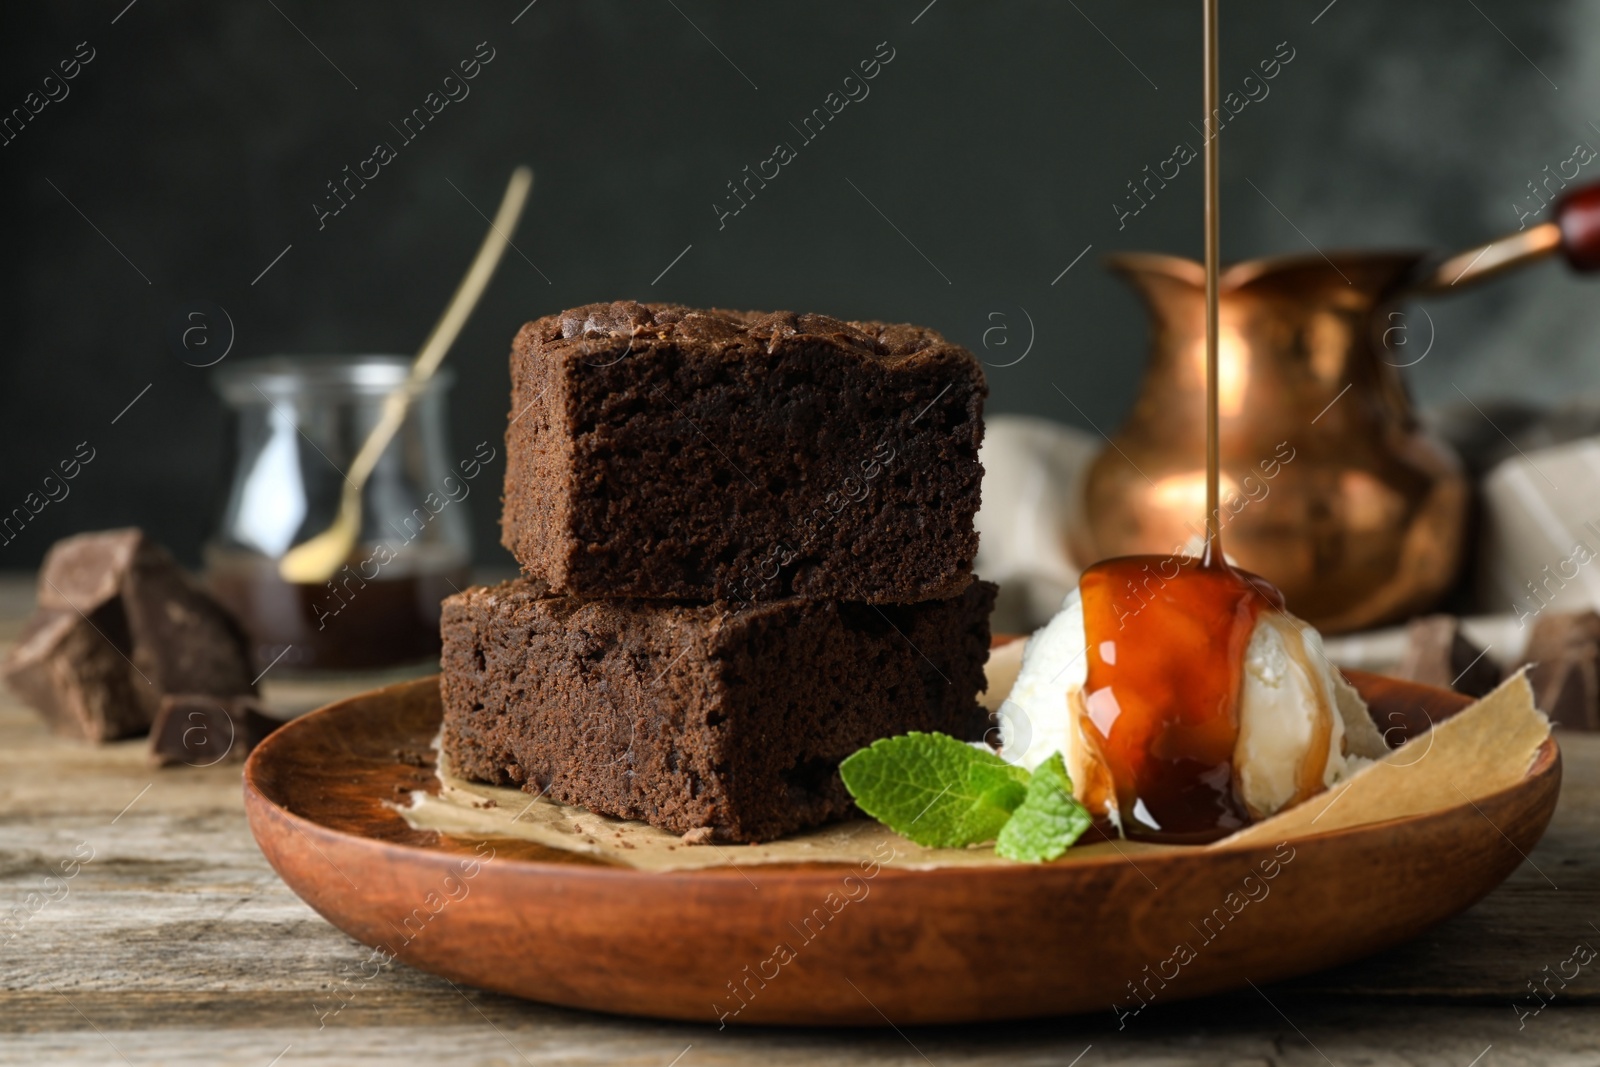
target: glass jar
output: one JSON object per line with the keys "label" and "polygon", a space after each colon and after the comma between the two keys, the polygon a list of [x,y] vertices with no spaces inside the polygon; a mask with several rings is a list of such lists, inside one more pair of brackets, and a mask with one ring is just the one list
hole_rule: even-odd
{"label": "glass jar", "polygon": [[493,452],[453,460],[447,453],[445,397],[453,376],[444,369],[414,391],[405,419],[363,486],[360,535],[347,563],[324,584],[289,583],[278,576],[277,562],[290,548],[326,530],[335,520],[347,469],[381,415],[385,397],[406,383],[410,361],[397,355],[275,357],[226,365],[215,374],[214,384],[236,416],[236,455],[227,505],[218,532],[205,549],[205,575],[214,593],[236,613],[252,640],[258,667],[347,670],[394,666],[438,655],[440,600],[467,583],[472,545],[466,499]]}

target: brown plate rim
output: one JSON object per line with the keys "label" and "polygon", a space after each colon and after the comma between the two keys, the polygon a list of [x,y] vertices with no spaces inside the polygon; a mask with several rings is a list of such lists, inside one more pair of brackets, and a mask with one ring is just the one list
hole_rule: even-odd
{"label": "brown plate rim", "polygon": [[[250,753],[243,767],[242,786],[247,812],[265,808],[303,832],[310,831],[360,845],[383,849],[398,849],[447,864],[454,855],[446,851],[401,841],[387,841],[331,826],[295,812],[268,794],[259,781],[265,764],[276,758],[275,750],[292,742],[285,740],[315,718],[338,716],[350,704],[379,697],[389,691],[438,682],[438,674],[371,689],[339,700],[294,719],[269,735]],[[1519,782],[1473,800],[1423,812],[1295,837],[1294,842],[1311,844],[1438,819],[1503,798],[1529,788],[1550,774],[1560,774],[1560,748],[1553,734],[1541,744]],[[671,871],[652,871],[615,864],[575,864],[507,856],[504,861],[530,873],[580,880],[645,878],[654,882],[716,878],[746,878],[746,869],[730,866]],[[1038,864],[1003,864],[925,868],[883,867],[876,877],[890,876],[895,879],[1041,877],[1126,863],[1122,857],[1109,855]],[[838,862],[799,862],[791,864],[760,864],[747,869],[767,876],[781,874],[791,879],[827,881],[852,865]],[[1259,843],[1246,842],[1237,845],[1141,855],[1139,863],[1166,866],[1191,862],[1193,856],[1216,856],[1262,848]],[[1364,672],[1348,671],[1353,680],[1385,677]],[[1407,683],[1439,693],[1449,691]],[[260,839],[253,819],[251,835]],[[483,835],[485,841],[502,835]],[[1472,702],[1463,697],[1463,708]]]}

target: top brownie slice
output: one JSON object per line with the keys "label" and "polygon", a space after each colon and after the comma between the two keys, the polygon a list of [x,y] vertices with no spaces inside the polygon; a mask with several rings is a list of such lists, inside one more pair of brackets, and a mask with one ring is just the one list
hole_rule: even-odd
{"label": "top brownie slice", "polygon": [[909,603],[955,596],[968,586],[977,540],[984,377],[974,355],[929,330],[907,325],[845,322],[818,315],[741,312],[619,302],[586,306],[526,324],[514,340],[502,540],[527,573],[560,594],[746,601],[795,595],[881,603]]}

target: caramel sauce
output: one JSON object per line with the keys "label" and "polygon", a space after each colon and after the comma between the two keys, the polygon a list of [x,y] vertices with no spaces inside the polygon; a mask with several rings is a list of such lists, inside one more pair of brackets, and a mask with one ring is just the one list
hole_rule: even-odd
{"label": "caramel sauce", "polygon": [[1080,735],[1108,770],[1124,834],[1133,839],[1188,843],[1214,840],[1249,823],[1251,817],[1235,794],[1233,759],[1239,735],[1238,713],[1246,649],[1261,611],[1283,606],[1282,595],[1266,581],[1225,564],[1184,557],[1132,556],[1106,560],[1087,569],[1080,578],[1087,648],[1087,678],[1078,710]]}
{"label": "caramel sauce", "polygon": [[[1069,711],[1082,755],[1075,760],[1080,796],[1094,812],[1116,811],[1127,838],[1174,843],[1201,843],[1221,838],[1265,813],[1248,809],[1234,760],[1240,748],[1246,653],[1263,610],[1284,611],[1284,597],[1271,583],[1227,564],[1220,537],[1219,324],[1220,231],[1218,131],[1210,125],[1218,111],[1218,0],[1204,0],[1205,196],[1206,539],[1200,557],[1127,556],[1098,562],[1079,576],[1088,667],[1082,691],[1069,694]],[[1294,770],[1292,804],[1320,792],[1332,745],[1334,706],[1319,692],[1310,738]],[[1300,633],[1286,634],[1285,647],[1298,672],[1318,679]]]}
{"label": "caramel sauce", "polygon": [[1283,595],[1265,581],[1232,568],[1223,557],[1219,521],[1220,441],[1218,412],[1220,223],[1218,130],[1211,127],[1218,96],[1218,0],[1205,0],[1203,21],[1205,110],[1208,132],[1205,143],[1206,402],[1206,538],[1202,558],[1137,556],[1105,560],[1085,570],[1079,578],[1089,665],[1082,695],[1070,705],[1080,740],[1101,768],[1084,786],[1095,809],[1108,811],[1113,793],[1123,832],[1129,838],[1184,843],[1214,840],[1249,823],[1251,815],[1238,796],[1233,762],[1240,735],[1239,711],[1246,651],[1262,608],[1283,608]]}
{"label": "caramel sauce", "polygon": [[340,584],[313,585],[285,582],[278,574],[276,561],[264,557],[217,555],[208,561],[207,582],[213,594],[237,617],[248,635],[258,671],[276,663],[281,668],[310,671],[356,671],[414,663],[436,657],[440,651],[440,601],[470,582],[464,565],[365,580],[349,577],[355,567],[345,567]]}

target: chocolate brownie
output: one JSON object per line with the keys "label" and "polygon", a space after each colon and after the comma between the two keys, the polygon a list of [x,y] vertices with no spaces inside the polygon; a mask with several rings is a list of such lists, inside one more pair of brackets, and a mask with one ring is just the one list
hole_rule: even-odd
{"label": "chocolate brownie", "polygon": [[762,841],[847,815],[853,804],[836,770],[841,759],[876,739],[913,730],[941,731],[963,739],[980,739],[989,719],[975,699],[982,688],[995,586],[973,579],[955,598],[891,606],[791,598],[742,606],[557,596],[536,580],[519,579],[493,587],[474,587],[443,601],[443,747],[454,773],[683,833],[708,826],[718,841]]}
{"label": "chocolate brownie", "polygon": [[619,302],[586,306],[527,323],[514,340],[502,540],[526,573],[561,594],[750,601],[797,595],[877,603],[911,603],[959,595],[970,582],[982,470],[978,458],[986,383],[974,355],[930,330],[785,312],[753,313]]}

